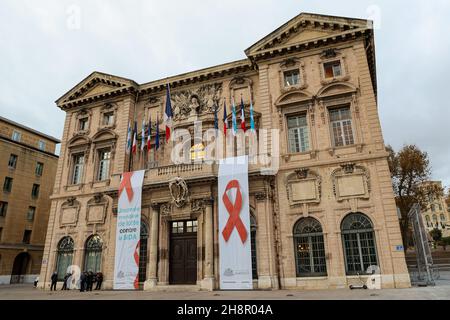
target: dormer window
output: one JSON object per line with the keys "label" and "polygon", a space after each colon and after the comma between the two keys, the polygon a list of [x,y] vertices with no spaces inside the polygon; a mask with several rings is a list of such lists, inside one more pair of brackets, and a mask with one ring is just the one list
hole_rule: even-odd
{"label": "dormer window", "polygon": [[295,69],[293,70],[286,71],[282,74],[284,74],[284,85],[285,87],[289,87],[299,85],[300,81],[300,74],[298,69]]}
{"label": "dormer window", "polygon": [[79,121],[78,124],[78,130],[81,131],[86,131],[88,128],[88,117],[84,117],[77,120]]}
{"label": "dormer window", "polygon": [[338,77],[342,75],[341,64],[342,63],[338,60],[339,61],[334,61],[326,63],[323,64],[324,70],[325,78],[334,78]]}

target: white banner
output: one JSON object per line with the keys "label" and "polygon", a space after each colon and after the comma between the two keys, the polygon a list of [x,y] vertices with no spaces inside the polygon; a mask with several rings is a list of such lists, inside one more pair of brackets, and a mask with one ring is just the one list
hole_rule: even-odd
{"label": "white banner", "polygon": [[145,171],[141,170],[142,171],[128,172],[123,173],[119,189],[116,236],[115,257],[114,280],[113,289],[138,289],[139,281],[138,277],[139,265],[139,248],[141,215],[141,208],[142,188]]}
{"label": "white banner", "polygon": [[220,268],[220,289],[226,290],[245,289],[253,289],[252,280],[251,248],[250,233],[249,199],[248,182],[248,156],[240,156],[242,157],[230,158],[221,161],[219,168],[218,188],[219,228],[219,246]]}

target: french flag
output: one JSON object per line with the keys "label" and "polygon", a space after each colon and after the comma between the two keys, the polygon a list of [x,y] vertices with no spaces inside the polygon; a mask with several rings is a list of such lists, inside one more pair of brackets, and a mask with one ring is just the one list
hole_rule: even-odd
{"label": "french flag", "polygon": [[137,123],[135,120],[134,125],[133,139],[132,152],[134,154],[136,154],[137,150]]}
{"label": "french flag", "polygon": [[151,120],[151,116],[150,116],[148,125],[147,130],[147,152],[149,152],[151,147],[151,127],[152,123]]}
{"label": "french flag", "polygon": [[225,97],[224,100],[223,111],[224,109],[223,116],[223,128],[224,134],[226,137],[228,125],[227,120],[226,102],[226,101]]}
{"label": "french flag", "polygon": [[245,119],[244,110],[244,105],[242,97],[241,98],[241,128],[245,133],[246,129]]}
{"label": "french flag", "polygon": [[171,103],[170,94],[170,88],[169,84],[167,84],[166,101],[166,106],[164,116],[164,120],[166,131],[166,142],[169,141],[171,133],[172,124],[172,120],[173,116]]}

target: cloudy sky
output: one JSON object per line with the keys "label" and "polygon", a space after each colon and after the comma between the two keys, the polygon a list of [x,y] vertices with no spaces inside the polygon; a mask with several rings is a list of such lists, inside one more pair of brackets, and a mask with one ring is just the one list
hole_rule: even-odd
{"label": "cloudy sky", "polygon": [[243,50],[301,12],[308,12],[371,19],[375,21],[379,108],[385,141],[397,149],[406,143],[414,143],[429,153],[432,162],[433,178],[441,180],[450,187],[450,105],[448,98],[450,67],[450,1],[442,0],[423,1],[361,0],[350,1],[272,0],[181,1],[167,0],[162,1],[116,0],[107,1],[23,0],[1,0],[0,16],[0,114],[6,117],[57,137],[62,137],[64,115],[53,102],[94,70],[101,71],[133,79],[140,83],[235,60],[245,57]]}

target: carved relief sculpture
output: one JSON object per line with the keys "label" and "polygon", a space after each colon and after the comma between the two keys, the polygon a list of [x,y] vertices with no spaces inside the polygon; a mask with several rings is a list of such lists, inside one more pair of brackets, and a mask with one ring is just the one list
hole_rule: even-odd
{"label": "carved relief sculpture", "polygon": [[222,83],[217,83],[213,84],[204,85],[198,88],[189,89],[181,91],[175,92],[172,95],[172,100],[174,119],[176,121],[184,120],[190,117],[208,113],[214,113],[215,108],[219,109],[219,102],[222,95]]}
{"label": "carved relief sculpture", "polygon": [[188,188],[186,183],[184,179],[180,177],[172,178],[169,182],[169,190],[173,201],[178,208],[180,208],[184,206],[187,200],[188,196]]}

